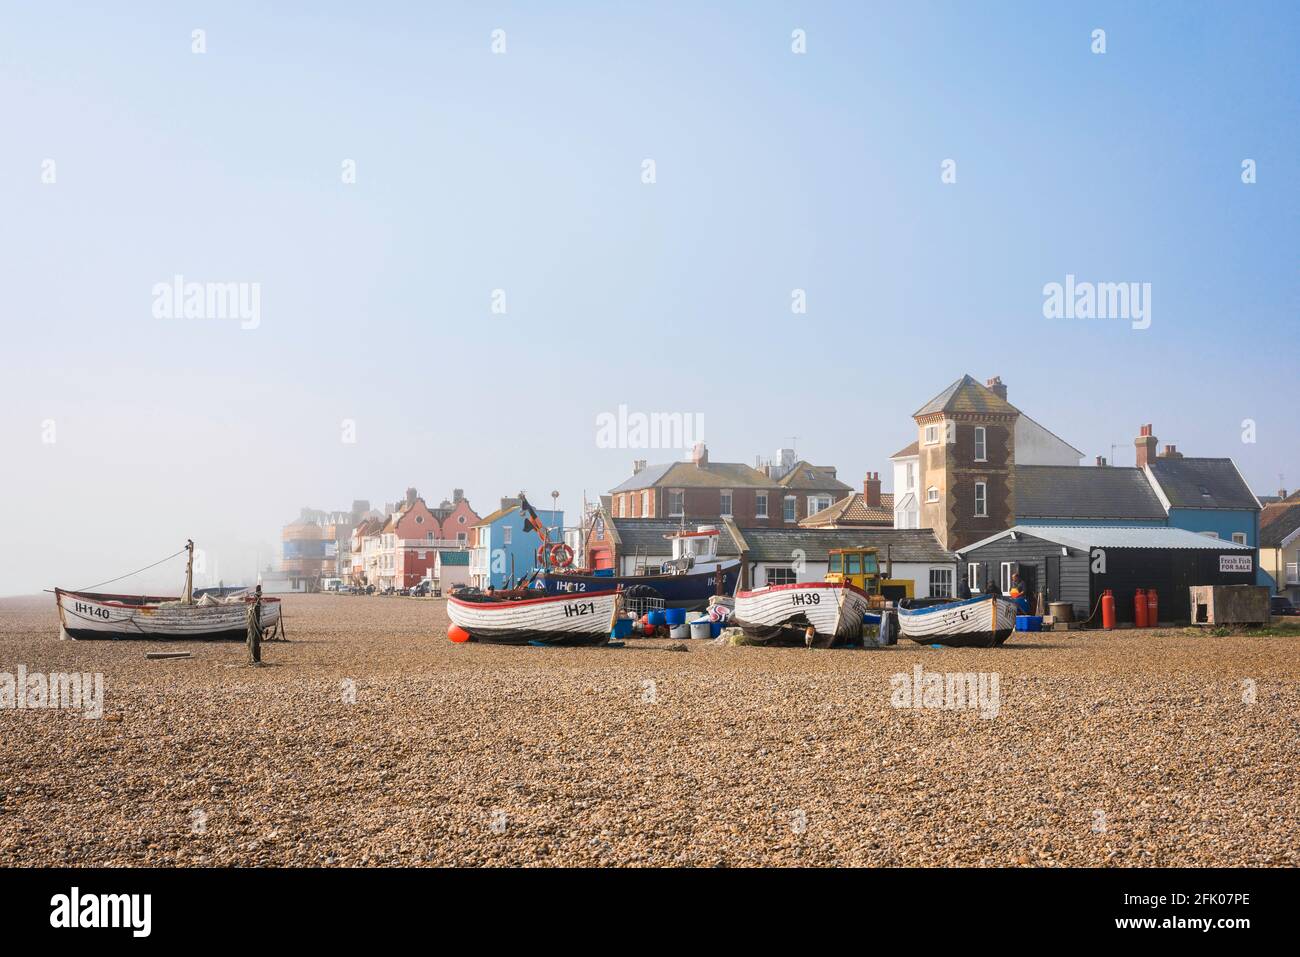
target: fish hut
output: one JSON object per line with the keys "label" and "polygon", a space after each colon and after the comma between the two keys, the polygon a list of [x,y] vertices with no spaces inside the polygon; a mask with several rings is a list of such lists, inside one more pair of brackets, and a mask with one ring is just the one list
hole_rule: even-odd
{"label": "fish hut", "polygon": [[1254,585],[1257,551],[1251,547],[1176,528],[1164,527],[1018,525],[959,550],[958,571],[973,594],[986,590],[993,582],[1006,594],[1014,574],[1019,573],[1031,595],[1042,596],[1044,611],[1055,601],[1070,604],[1075,621],[1101,622],[1098,602],[1107,588],[1114,594],[1118,623],[1134,623],[1136,591],[1153,589],[1157,592],[1160,622],[1191,622],[1192,617],[1190,590],[1193,586]]}

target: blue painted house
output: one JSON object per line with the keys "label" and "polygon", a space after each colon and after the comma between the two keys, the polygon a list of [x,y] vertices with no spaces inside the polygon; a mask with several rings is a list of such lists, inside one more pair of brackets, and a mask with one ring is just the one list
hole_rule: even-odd
{"label": "blue painted house", "polygon": [[[524,527],[524,516],[516,499],[503,499],[501,508],[482,519],[471,531],[472,546],[470,557],[469,583],[480,588],[504,588],[522,578],[537,566],[536,554],[541,541],[536,533]],[[563,511],[535,509],[539,518],[551,531],[552,541],[561,540],[557,531],[563,527]]]}
{"label": "blue painted house", "polygon": [[1258,546],[1261,505],[1230,458],[1187,458],[1168,446],[1165,453],[1146,463],[1145,471],[1153,489],[1166,510],[1169,525],[1254,547]]}

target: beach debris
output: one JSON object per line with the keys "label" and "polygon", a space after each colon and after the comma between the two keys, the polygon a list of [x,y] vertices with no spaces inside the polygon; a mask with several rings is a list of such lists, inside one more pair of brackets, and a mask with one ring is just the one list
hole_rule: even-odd
{"label": "beach debris", "polygon": [[184,658],[188,658],[192,657],[192,653],[188,652],[145,652],[145,658],[151,660],[160,660]]}

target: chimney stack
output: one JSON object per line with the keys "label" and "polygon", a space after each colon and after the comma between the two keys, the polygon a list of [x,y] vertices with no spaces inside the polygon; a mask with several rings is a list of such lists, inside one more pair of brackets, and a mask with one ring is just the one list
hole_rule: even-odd
{"label": "chimney stack", "polygon": [[692,462],[698,466],[703,466],[708,464],[708,455],[707,448],[703,442],[697,442],[692,449]]}
{"label": "chimney stack", "polygon": [[464,500],[464,490],[456,487],[453,491],[452,500],[453,504],[458,504]]}
{"label": "chimney stack", "polygon": [[1172,459],[1183,458],[1182,453],[1178,452],[1175,445],[1167,444],[1163,452],[1158,457]]}
{"label": "chimney stack", "polygon": [[1278,496],[1280,500],[1286,500],[1288,496],[1288,490],[1285,488],[1280,488],[1278,491]]}
{"label": "chimney stack", "polygon": [[641,459],[636,459],[633,464],[633,475],[638,474],[646,468],[647,460]]}
{"label": "chimney stack", "polygon": [[863,484],[863,493],[866,504],[870,507],[879,507],[881,503],[881,480],[878,472],[867,472]]}
{"label": "chimney stack", "polygon": [[1143,468],[1156,457],[1157,440],[1153,433],[1153,428],[1151,424],[1141,425],[1139,437],[1135,438],[1136,456],[1136,464],[1138,468]]}
{"label": "chimney stack", "polygon": [[412,487],[408,487],[405,494],[405,502],[408,507],[413,505],[418,495],[416,488]]}
{"label": "chimney stack", "polygon": [[986,386],[1000,398],[1007,401],[1008,390],[1006,386],[1002,381],[999,375],[986,380]]}
{"label": "chimney stack", "polygon": [[1105,457],[1098,455],[1096,459],[1095,463],[1097,467],[1106,467],[1108,464],[1107,460]]}

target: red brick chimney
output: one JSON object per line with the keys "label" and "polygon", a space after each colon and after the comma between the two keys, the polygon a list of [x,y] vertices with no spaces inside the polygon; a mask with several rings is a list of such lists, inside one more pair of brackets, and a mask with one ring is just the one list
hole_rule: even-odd
{"label": "red brick chimney", "polygon": [[1095,463],[1096,467],[1107,467],[1108,463],[1106,458],[1102,456],[1098,455],[1096,458]]}
{"label": "red brick chimney", "polygon": [[1153,433],[1153,428],[1151,424],[1141,425],[1139,437],[1135,438],[1136,454],[1136,466],[1143,469],[1152,459],[1156,458],[1157,440]]}
{"label": "red brick chimney", "polygon": [[698,466],[708,465],[708,455],[707,448],[704,443],[700,442],[695,444],[692,450],[692,462]]}
{"label": "red brick chimney", "polygon": [[881,480],[878,472],[867,472],[863,484],[863,493],[866,504],[871,507],[879,507],[881,503]]}
{"label": "red brick chimney", "polygon": [[1182,453],[1177,451],[1176,446],[1171,444],[1167,444],[1163,452],[1160,453],[1159,457],[1173,459],[1183,457]]}
{"label": "red brick chimney", "polygon": [[996,376],[986,380],[986,386],[1000,398],[1007,401],[1008,391],[1006,386],[1001,380],[1000,376]]}

